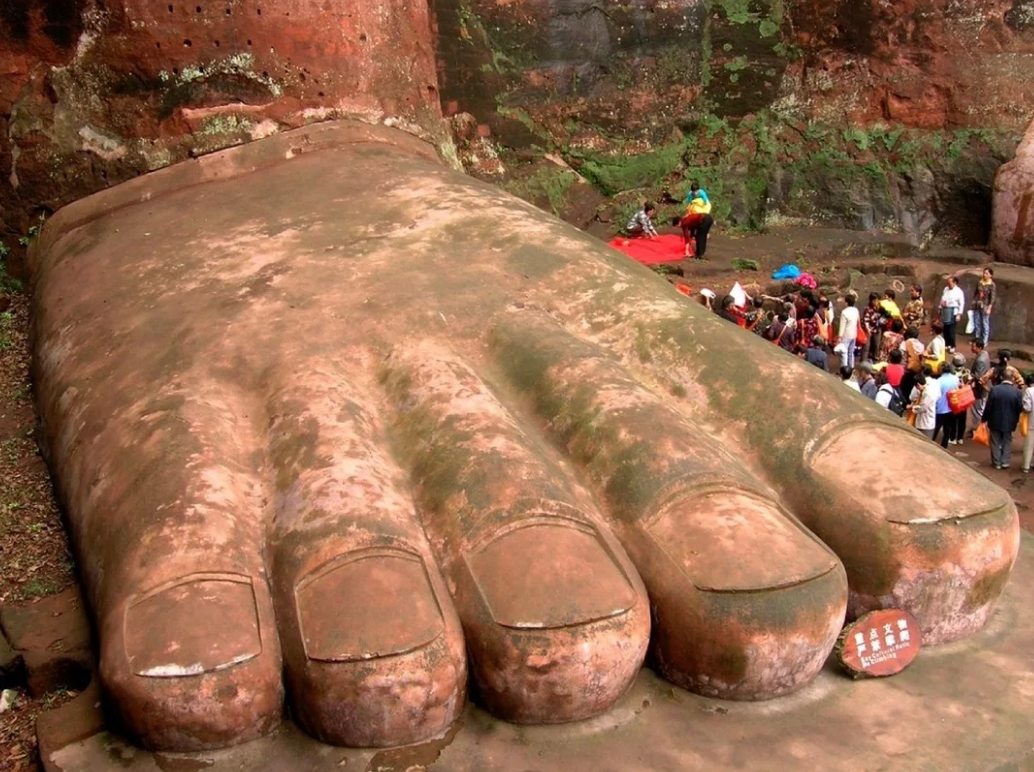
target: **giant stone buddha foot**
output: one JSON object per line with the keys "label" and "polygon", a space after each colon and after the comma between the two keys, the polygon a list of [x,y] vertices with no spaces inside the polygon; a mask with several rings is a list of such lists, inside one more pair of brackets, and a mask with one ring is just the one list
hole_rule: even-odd
{"label": "giant stone buddha foot", "polygon": [[167,169],[73,204],[52,218],[34,254],[36,382],[45,438],[99,635],[101,680],[111,712],[130,735],[154,750],[195,750],[240,743],[273,728],[285,710],[321,741],[350,746],[394,746],[442,734],[461,710],[468,692],[496,717],[519,723],[564,723],[606,712],[630,684],[646,658],[670,682],[708,696],[755,701],[787,694],[817,675],[847,617],[878,608],[901,607],[916,615],[928,645],[961,638],[985,624],[1006,581],[1020,545],[1017,514],[1003,491],[840,382],[689,303],[661,278],[518,199],[446,168],[424,143],[391,129],[336,123],[304,129]]}

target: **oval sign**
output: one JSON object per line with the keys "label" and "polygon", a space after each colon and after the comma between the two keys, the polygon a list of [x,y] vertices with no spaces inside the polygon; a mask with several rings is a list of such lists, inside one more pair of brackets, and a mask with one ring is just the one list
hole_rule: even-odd
{"label": "oval sign", "polygon": [[918,623],[913,616],[903,610],[887,609],[868,613],[843,629],[835,649],[838,661],[854,678],[869,677],[884,677],[898,674],[914,661],[921,646],[921,634]]}

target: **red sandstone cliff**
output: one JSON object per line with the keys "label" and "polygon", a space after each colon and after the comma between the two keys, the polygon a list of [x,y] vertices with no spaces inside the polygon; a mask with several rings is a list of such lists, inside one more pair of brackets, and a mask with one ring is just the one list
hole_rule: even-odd
{"label": "red sandstone cliff", "polygon": [[520,193],[564,209],[572,175],[563,165],[545,170],[533,160],[551,151],[580,170],[604,193],[652,191],[709,170],[723,185],[727,221],[762,225],[777,211],[798,221],[822,221],[859,227],[901,227],[923,239],[942,225],[973,218],[970,241],[986,237],[991,178],[1034,113],[1034,0],[546,0],[431,0],[433,8],[405,0],[190,0],[24,0],[0,4],[0,234],[11,246],[39,213],[150,169],[299,124],[345,114],[403,123],[418,132],[437,132],[440,103],[447,115],[468,114],[460,147],[471,169],[491,173]]}

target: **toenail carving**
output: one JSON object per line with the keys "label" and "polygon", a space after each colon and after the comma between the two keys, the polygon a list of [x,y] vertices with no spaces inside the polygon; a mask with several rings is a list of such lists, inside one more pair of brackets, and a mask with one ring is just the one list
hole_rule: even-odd
{"label": "toenail carving", "polygon": [[262,651],[261,633],[251,578],[242,575],[223,573],[199,573],[173,580],[131,601],[125,615],[125,650],[133,673],[138,676],[154,678],[193,676],[224,670],[257,657]]}
{"label": "toenail carving", "polygon": [[[502,529],[465,554],[466,565],[488,609],[499,625],[519,629],[545,629],[569,627],[615,617],[626,612],[636,604],[636,593],[621,567],[594,527],[581,519],[532,514]],[[555,504],[553,509],[572,509]]]}
{"label": "toenail carving", "polygon": [[[750,592],[788,588],[825,575],[837,569],[838,559],[783,508],[774,503],[770,496],[738,486],[733,481],[714,482],[678,488],[678,495],[667,500],[648,521],[647,529],[659,547],[699,590],[720,593]],[[766,555],[764,560],[730,560],[731,555]]]}
{"label": "toenail carving", "polygon": [[424,647],[436,639],[445,630],[442,613],[430,583],[422,558],[416,554],[393,548],[372,548],[349,553],[320,566],[301,580],[295,590],[299,624],[307,658],[327,662],[350,662],[399,655]]}

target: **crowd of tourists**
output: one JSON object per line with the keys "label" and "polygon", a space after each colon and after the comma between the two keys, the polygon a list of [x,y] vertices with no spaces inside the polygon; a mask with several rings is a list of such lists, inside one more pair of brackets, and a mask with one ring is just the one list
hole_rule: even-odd
{"label": "crowd of tourists", "polygon": [[[864,307],[859,308],[857,294],[849,293],[840,299],[840,311],[828,295],[805,288],[784,297],[727,295],[716,310],[719,315],[825,371],[837,373],[845,385],[908,421],[919,431],[945,448],[973,437],[989,445],[994,468],[1009,469],[1013,434],[1018,428],[1025,437],[1022,470],[1029,473],[1034,455],[1034,432],[1025,431],[1034,408],[1034,375],[1023,376],[1011,362],[1012,352],[1004,348],[993,365],[987,347],[990,331],[990,320],[996,297],[992,268],[985,269],[966,317],[966,299],[954,276],[948,278],[937,304],[927,305],[920,285],[913,285],[906,300],[892,289],[870,294]],[[971,360],[957,348],[956,329],[965,317],[972,320]],[[711,308],[713,293],[704,293],[704,304]]]}

